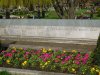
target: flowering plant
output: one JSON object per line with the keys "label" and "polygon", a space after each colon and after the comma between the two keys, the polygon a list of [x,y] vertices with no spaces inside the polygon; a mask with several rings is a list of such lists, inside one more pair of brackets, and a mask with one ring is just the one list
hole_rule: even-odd
{"label": "flowering plant", "polygon": [[[89,54],[87,53],[82,53],[75,51],[77,50],[72,50],[72,52],[67,52],[67,50],[58,50],[46,49],[44,48],[36,50],[34,49],[18,48],[12,47],[14,48],[10,48],[5,51],[2,51],[0,54],[0,64],[2,64],[4,66],[10,67],[23,68],[34,69],[48,71],[60,72],[73,73],[83,73],[81,74],[86,75],[87,71],[90,70],[90,66],[87,65],[91,64],[89,57]],[[99,73],[99,68],[98,71]]]}

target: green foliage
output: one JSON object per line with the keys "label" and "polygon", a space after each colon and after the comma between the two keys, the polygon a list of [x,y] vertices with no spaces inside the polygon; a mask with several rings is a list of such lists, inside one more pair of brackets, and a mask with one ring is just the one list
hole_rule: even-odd
{"label": "green foliage", "polygon": [[97,16],[100,17],[100,8],[97,8]]}
{"label": "green foliage", "polygon": [[100,66],[100,34],[97,42],[97,46],[94,52],[93,53],[93,64]]}
{"label": "green foliage", "polygon": [[[16,6],[18,2],[17,1],[17,0],[0,0],[0,7],[4,8],[8,8],[13,6],[14,8]],[[23,0],[18,0],[20,1],[21,1]]]}
{"label": "green foliage", "polygon": [[55,11],[48,11],[46,14],[45,20],[46,19],[59,19],[59,17],[56,13]]}
{"label": "green foliage", "polygon": [[30,5],[34,5],[35,6],[39,5],[40,7],[45,6],[47,6],[51,4],[51,0],[0,0],[0,7],[6,8],[13,7],[17,7],[21,6],[21,7],[25,6],[26,7],[30,7]]}
{"label": "green foliage", "polygon": [[0,74],[1,75],[11,75],[9,72],[5,71],[1,71]]}

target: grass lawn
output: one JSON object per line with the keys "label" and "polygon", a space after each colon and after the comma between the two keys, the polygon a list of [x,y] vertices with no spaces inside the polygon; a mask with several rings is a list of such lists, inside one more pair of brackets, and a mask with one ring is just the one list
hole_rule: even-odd
{"label": "grass lawn", "polygon": [[56,12],[54,11],[49,11],[48,10],[47,15],[44,19],[59,19],[59,18]]}

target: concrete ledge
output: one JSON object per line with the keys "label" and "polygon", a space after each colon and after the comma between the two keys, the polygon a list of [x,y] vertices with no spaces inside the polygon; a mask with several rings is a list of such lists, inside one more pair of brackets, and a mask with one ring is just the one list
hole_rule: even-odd
{"label": "concrete ledge", "polygon": [[43,42],[56,43],[60,43],[73,44],[77,44],[90,45],[96,45],[97,39],[87,39],[89,38],[85,39],[79,38],[81,39],[77,38],[61,38],[57,37],[59,38],[56,38],[52,37],[54,38],[50,37],[33,37],[27,36],[29,37],[24,36],[26,37],[22,36],[21,37],[19,36],[0,36],[0,40],[6,40],[19,41],[33,42]]}
{"label": "concrete ledge", "polygon": [[61,73],[49,72],[41,71],[31,70],[21,69],[9,68],[0,67],[0,71],[4,71],[5,70],[9,72],[14,75],[74,75],[76,74],[71,74]]}

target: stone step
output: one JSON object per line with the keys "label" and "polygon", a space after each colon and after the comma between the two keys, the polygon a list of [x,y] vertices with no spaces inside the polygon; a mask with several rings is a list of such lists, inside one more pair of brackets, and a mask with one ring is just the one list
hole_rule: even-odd
{"label": "stone step", "polygon": [[23,44],[21,41],[20,43],[12,44],[9,45],[9,48],[13,47],[20,48],[28,48],[39,49],[44,48],[49,49],[50,48],[54,50],[57,49],[62,50],[66,50],[70,52],[70,51],[75,50],[79,51],[80,52],[90,52],[94,50],[95,48],[95,46],[87,45],[71,44],[63,44],[49,43],[36,43],[38,42],[31,43],[27,43],[23,42]]}

